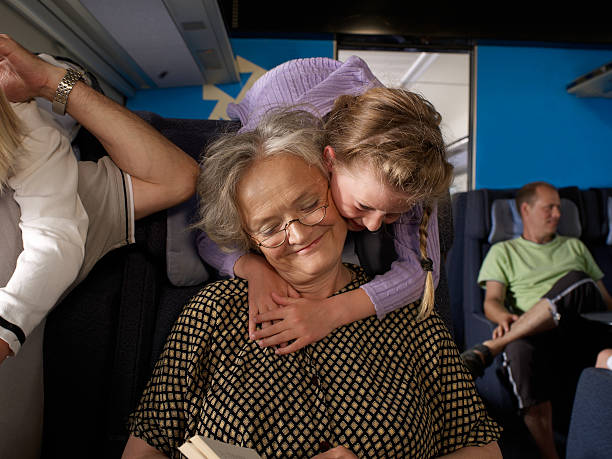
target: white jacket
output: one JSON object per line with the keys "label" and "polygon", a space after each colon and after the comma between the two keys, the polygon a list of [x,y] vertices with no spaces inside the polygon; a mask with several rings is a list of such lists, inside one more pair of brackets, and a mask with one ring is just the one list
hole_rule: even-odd
{"label": "white jacket", "polygon": [[23,251],[18,257],[15,271],[5,287],[0,288],[0,338],[7,342],[13,352],[17,353],[23,341],[45,316],[75,279],[83,261],[88,224],[88,217],[77,193],[78,177],[77,162],[66,134],[49,113],[40,111],[35,101],[11,104],[21,121],[25,136],[18,150],[16,167],[7,184],[15,191],[13,196],[21,211],[20,226],[23,242]]}

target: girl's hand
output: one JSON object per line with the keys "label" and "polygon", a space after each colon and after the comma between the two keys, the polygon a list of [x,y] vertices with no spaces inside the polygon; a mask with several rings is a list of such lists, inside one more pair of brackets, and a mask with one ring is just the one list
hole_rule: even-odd
{"label": "girl's hand", "polygon": [[300,298],[283,297],[273,293],[272,297],[275,303],[283,307],[257,315],[256,323],[274,322],[273,324],[260,330],[255,331],[254,336],[260,346],[265,347],[274,346],[293,341],[289,344],[276,350],[276,353],[282,355],[297,351],[307,345],[322,339],[339,326],[339,308],[333,304],[337,301],[334,297],[316,301]]}
{"label": "girl's hand", "polygon": [[286,296],[272,295],[273,301],[283,307],[257,316],[256,323],[273,321],[277,322],[266,328],[255,332],[254,337],[262,347],[272,346],[294,340],[294,342],[275,351],[279,354],[286,354],[297,351],[307,345],[322,339],[338,327],[366,318],[375,314],[375,307],[363,289],[357,289],[321,300],[310,300],[303,298],[296,299]]}
{"label": "girl's hand", "polygon": [[[248,327],[250,339],[255,339],[256,325],[255,318],[257,315],[278,309],[280,305],[276,303],[272,297],[272,293],[276,293],[280,295],[292,298],[299,298],[298,292],[282,278],[276,272],[263,257],[253,254],[249,254],[242,256],[240,260],[239,273],[235,271],[237,275],[246,279],[248,284],[249,323]],[[270,321],[262,322],[262,328],[266,328],[272,325]]]}

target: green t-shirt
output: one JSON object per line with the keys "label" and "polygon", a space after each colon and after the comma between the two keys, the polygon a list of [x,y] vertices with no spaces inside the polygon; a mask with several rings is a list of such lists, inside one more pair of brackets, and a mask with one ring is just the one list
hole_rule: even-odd
{"label": "green t-shirt", "polygon": [[487,280],[502,282],[507,288],[507,295],[512,305],[523,311],[527,311],[548,292],[558,280],[572,270],[583,271],[595,281],[601,280],[603,273],[597,265],[587,248],[579,239],[557,235],[553,240],[545,244],[539,244],[526,240],[521,237],[497,243],[492,246],[484,260],[478,278],[478,284],[484,288]]}

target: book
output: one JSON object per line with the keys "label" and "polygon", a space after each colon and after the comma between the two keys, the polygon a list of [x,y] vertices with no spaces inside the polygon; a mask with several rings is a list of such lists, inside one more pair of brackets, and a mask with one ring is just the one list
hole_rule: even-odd
{"label": "book", "polygon": [[261,459],[261,456],[253,449],[230,444],[224,442],[199,435],[192,437],[179,447],[179,451],[189,459]]}

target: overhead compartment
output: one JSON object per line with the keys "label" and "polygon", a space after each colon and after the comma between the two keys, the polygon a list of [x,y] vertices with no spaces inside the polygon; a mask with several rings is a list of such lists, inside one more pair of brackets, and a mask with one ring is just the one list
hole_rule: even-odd
{"label": "overhead compartment", "polygon": [[52,38],[74,53],[85,66],[123,94],[128,96],[141,89],[160,88],[239,82],[239,74],[219,6],[214,0],[8,0],[8,4]]}

